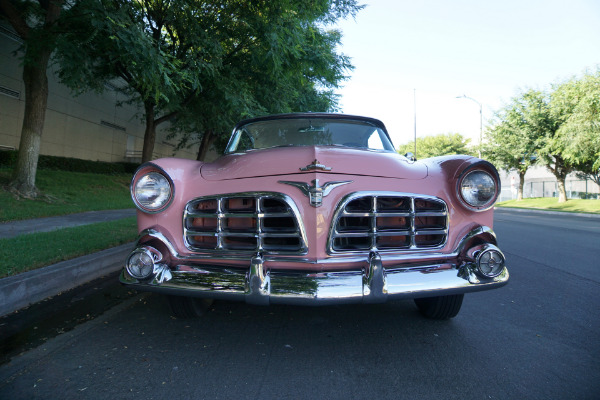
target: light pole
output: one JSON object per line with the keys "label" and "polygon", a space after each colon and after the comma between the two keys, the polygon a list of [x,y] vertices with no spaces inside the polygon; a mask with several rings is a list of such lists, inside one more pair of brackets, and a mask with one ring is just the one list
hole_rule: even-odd
{"label": "light pole", "polygon": [[482,112],[482,104],[476,100],[463,94],[462,96],[458,96],[455,98],[463,98],[471,100],[477,104],[478,104],[480,113],[480,133],[479,144],[478,153],[480,159],[482,156],[482,125],[483,121]]}

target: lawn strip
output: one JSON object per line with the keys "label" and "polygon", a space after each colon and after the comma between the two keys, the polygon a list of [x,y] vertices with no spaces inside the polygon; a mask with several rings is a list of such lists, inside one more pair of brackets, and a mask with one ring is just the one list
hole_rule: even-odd
{"label": "lawn strip", "polygon": [[0,222],[63,215],[88,211],[132,208],[133,204],[129,193],[130,174],[106,175],[100,174],[47,170],[38,170],[36,185],[43,195],[36,199],[19,199],[4,189],[10,181],[11,170],[7,168],[0,168]]}
{"label": "lawn strip", "polygon": [[587,213],[600,214],[600,200],[578,199],[570,199],[564,203],[558,203],[558,198],[528,198],[520,201],[514,200],[500,202],[495,205],[498,207],[517,208],[528,209],[539,209],[544,210],[577,213]]}
{"label": "lawn strip", "polygon": [[61,229],[56,231],[23,235],[13,238],[0,240],[0,278],[20,273],[99,251],[133,241],[137,236],[136,217],[70,228]]}

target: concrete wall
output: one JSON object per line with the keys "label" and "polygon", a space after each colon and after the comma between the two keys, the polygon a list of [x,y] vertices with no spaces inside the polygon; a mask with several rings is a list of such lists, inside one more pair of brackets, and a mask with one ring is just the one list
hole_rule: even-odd
{"label": "concrete wall", "polygon": [[[130,105],[118,106],[119,101],[126,100],[108,85],[103,94],[87,93],[74,98],[69,89],[59,83],[55,76],[54,72],[51,68],[48,72],[49,90],[47,111],[41,147],[41,154],[111,162],[124,161],[140,161],[143,143],[144,125],[141,121],[143,114],[139,108]],[[18,37],[5,22],[0,22],[0,149],[18,148],[24,111],[25,93],[19,57],[14,55],[20,44]],[[159,126],[154,152],[154,158],[175,156],[195,159],[197,152],[197,146],[174,153],[175,140],[166,140],[165,126]]]}

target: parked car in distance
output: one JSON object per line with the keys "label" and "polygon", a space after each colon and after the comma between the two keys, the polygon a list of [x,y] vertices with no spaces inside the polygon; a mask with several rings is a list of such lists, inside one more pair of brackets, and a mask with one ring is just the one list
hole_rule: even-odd
{"label": "parked car in distance", "polygon": [[166,158],[142,164],[133,177],[131,188],[132,198],[138,209],[139,238],[122,271],[120,281],[133,288],[167,294],[175,316],[187,317],[199,315],[209,299],[240,300],[259,305],[278,304],[320,305],[347,303],[380,303],[392,299],[413,299],[423,316],[436,319],[452,318],[459,312],[465,293],[497,288],[507,284],[509,275],[492,229],[494,204],[499,194],[500,183],[497,171],[489,162],[469,156],[443,156],[416,161],[396,153],[383,123],[375,119],[350,115],[319,113],[302,113],[269,116],[242,121],[236,125],[224,155],[210,163],[182,159]]}

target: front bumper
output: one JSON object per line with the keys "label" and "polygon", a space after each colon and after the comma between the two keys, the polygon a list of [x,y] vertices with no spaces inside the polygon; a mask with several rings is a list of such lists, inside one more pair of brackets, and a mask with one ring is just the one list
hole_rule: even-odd
{"label": "front bumper", "polygon": [[[348,271],[314,272],[267,269],[263,258],[259,253],[251,258],[248,267],[212,265],[208,262],[185,262],[173,270],[157,258],[150,276],[144,279],[135,279],[125,267],[120,277],[121,283],[140,290],[175,295],[246,301],[247,303],[264,305],[279,304],[313,305],[355,303],[381,303],[391,299],[430,297],[473,292],[491,289],[503,286],[508,282],[509,274],[504,266],[495,277],[485,277],[477,272],[476,258],[473,253],[482,248],[482,242],[472,240],[479,237],[493,238],[493,232],[488,228],[482,227],[469,233],[453,253],[441,256],[436,260],[401,260],[396,264],[382,263],[382,255],[373,251],[362,262],[363,268]],[[487,243],[483,245],[498,251],[494,244]],[[475,243],[472,248],[467,247]]]}

